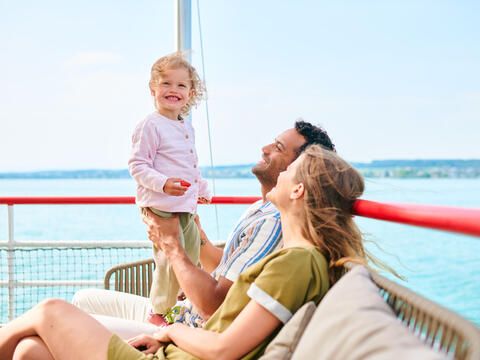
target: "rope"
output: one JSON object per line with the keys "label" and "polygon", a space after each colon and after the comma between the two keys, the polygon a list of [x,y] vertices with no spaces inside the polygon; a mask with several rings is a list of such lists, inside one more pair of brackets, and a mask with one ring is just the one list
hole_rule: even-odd
{"label": "rope", "polygon": [[[216,186],[214,168],[213,153],[212,146],[210,122],[208,102],[208,95],[205,100],[205,104],[207,123],[208,136],[209,148],[210,166],[212,171],[212,181],[213,193],[216,197]],[[202,31],[200,11],[200,5],[199,0],[197,0],[197,14],[199,30],[200,44],[201,61],[202,67],[202,73],[205,85],[206,85],[205,60],[204,62],[203,36]],[[217,235],[218,240],[220,236],[219,225],[218,210],[218,206],[214,204],[215,208],[216,229]]]}

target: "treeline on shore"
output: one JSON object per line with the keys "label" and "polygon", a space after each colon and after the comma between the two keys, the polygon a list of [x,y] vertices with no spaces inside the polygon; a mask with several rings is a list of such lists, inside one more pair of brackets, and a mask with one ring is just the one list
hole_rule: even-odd
{"label": "treeline on shore", "polygon": [[[387,178],[480,178],[480,160],[375,160],[368,163],[352,163],[365,177]],[[117,170],[99,169],[87,169],[85,170],[57,170],[26,172],[6,172],[0,173],[0,179],[110,179],[115,179],[130,178],[128,170],[124,169]],[[246,164],[244,165],[237,165],[206,167],[201,168],[202,173],[205,178],[253,178],[251,171],[253,164]]]}

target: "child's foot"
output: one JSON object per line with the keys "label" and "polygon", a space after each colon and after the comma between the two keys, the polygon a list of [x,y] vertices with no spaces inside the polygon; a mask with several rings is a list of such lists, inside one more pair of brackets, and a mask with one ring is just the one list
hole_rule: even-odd
{"label": "child's foot", "polygon": [[165,321],[164,317],[160,314],[150,313],[147,320],[151,323],[157,326],[168,326],[169,324],[169,323]]}

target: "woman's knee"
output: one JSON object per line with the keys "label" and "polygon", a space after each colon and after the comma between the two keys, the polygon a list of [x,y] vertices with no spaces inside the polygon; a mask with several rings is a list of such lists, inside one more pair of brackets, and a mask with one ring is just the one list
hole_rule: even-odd
{"label": "woman's knee", "polygon": [[48,350],[48,349],[41,339],[38,337],[26,337],[19,342],[16,347],[13,356],[13,360],[53,360],[53,358]]}
{"label": "woman's knee", "polygon": [[64,300],[58,299],[46,299],[37,304],[37,309],[43,317],[43,318],[50,319],[54,318],[58,316],[61,316],[67,313],[73,309],[77,309],[73,305]]}

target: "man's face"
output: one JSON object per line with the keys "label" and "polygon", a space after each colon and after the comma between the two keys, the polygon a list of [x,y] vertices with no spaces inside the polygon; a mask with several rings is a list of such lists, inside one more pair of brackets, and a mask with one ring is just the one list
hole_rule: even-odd
{"label": "man's face", "polygon": [[266,187],[271,188],[275,186],[279,174],[286,169],[288,165],[294,161],[297,156],[297,151],[305,142],[305,138],[293,128],[288,130],[287,130],[275,138],[274,142],[262,148],[262,158],[252,169],[253,174],[257,177],[261,184]]}

